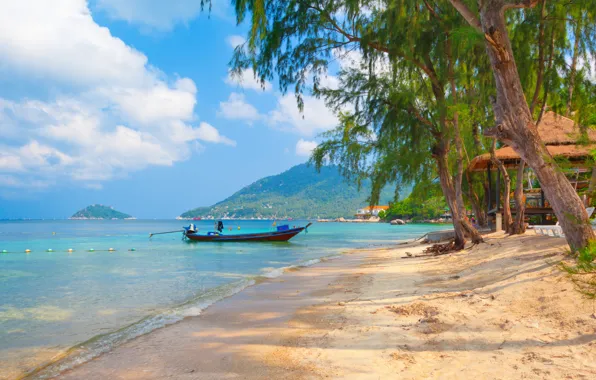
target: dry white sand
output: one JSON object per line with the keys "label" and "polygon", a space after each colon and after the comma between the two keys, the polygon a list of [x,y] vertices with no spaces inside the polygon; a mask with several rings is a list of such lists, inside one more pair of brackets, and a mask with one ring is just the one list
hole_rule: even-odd
{"label": "dry white sand", "polygon": [[250,288],[211,307],[202,315],[138,338],[96,359],[62,375],[62,379],[301,379],[337,378],[346,379],[592,379],[596,378],[596,316],[593,302],[582,299],[555,264],[564,258],[565,242],[561,239],[535,236],[530,231],[526,236],[508,237],[498,233],[490,235],[486,243],[455,254],[430,258],[401,259],[406,253],[419,254],[424,247],[417,244],[397,248],[358,252],[317,266],[293,272]]}

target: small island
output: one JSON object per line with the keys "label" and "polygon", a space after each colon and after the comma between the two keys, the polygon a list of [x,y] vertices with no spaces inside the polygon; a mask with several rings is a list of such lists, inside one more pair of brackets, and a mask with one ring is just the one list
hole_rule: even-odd
{"label": "small island", "polygon": [[114,220],[133,219],[137,219],[130,215],[116,210],[112,207],[98,204],[88,206],[83,209],[78,211],[69,218],[73,220]]}

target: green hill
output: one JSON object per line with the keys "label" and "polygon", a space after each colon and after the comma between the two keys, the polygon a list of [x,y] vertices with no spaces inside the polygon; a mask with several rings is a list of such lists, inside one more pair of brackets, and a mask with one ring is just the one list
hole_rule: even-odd
{"label": "green hill", "polygon": [[88,206],[72,215],[70,219],[132,219],[133,217],[129,215],[115,210],[111,207],[97,204]]}
{"label": "green hill", "polygon": [[[300,164],[280,174],[261,179],[237,192],[228,198],[210,207],[199,207],[183,213],[179,218],[191,218],[195,217],[212,218],[280,218],[291,217],[297,219],[352,217],[358,208],[367,205],[367,198],[371,190],[369,181],[364,182],[359,192],[356,185],[345,182],[336,167],[323,167],[320,173],[305,164]],[[381,204],[386,204],[393,198],[393,189],[386,189],[381,195]]]}

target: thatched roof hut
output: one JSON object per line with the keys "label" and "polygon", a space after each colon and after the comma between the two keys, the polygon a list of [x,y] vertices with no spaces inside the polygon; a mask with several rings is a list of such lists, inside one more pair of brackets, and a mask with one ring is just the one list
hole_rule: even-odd
{"label": "thatched roof hut", "polygon": [[[581,135],[580,127],[571,119],[558,115],[551,111],[547,111],[543,116],[542,120],[537,126],[538,132],[548,151],[554,157],[565,157],[574,160],[580,160],[591,155],[592,151],[596,150],[596,130],[588,129],[587,134],[588,140],[591,144],[583,145],[578,145]],[[504,147],[495,151],[495,156],[507,166],[517,165],[519,161],[520,157],[511,147]],[[488,153],[475,157],[470,163],[469,170],[474,171],[479,171],[486,170],[491,160],[490,154]]]}

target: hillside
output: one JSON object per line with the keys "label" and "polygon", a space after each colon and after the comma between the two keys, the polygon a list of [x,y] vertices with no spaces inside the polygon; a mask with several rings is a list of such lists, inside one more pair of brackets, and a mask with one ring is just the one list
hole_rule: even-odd
{"label": "hillside", "polygon": [[95,205],[91,205],[77,212],[70,217],[70,219],[132,219],[132,216],[113,209],[113,207],[96,204]]}
{"label": "hillside", "polygon": [[[297,219],[351,217],[355,214],[357,209],[367,204],[367,199],[371,189],[369,181],[364,182],[359,192],[356,185],[347,183],[335,167],[323,167],[320,173],[305,164],[300,164],[280,174],[261,179],[237,192],[228,198],[210,207],[199,207],[183,213],[180,217],[185,218],[201,217],[206,218],[282,218],[289,217]],[[386,189],[381,195],[381,203],[386,204],[393,198],[393,189]]]}

